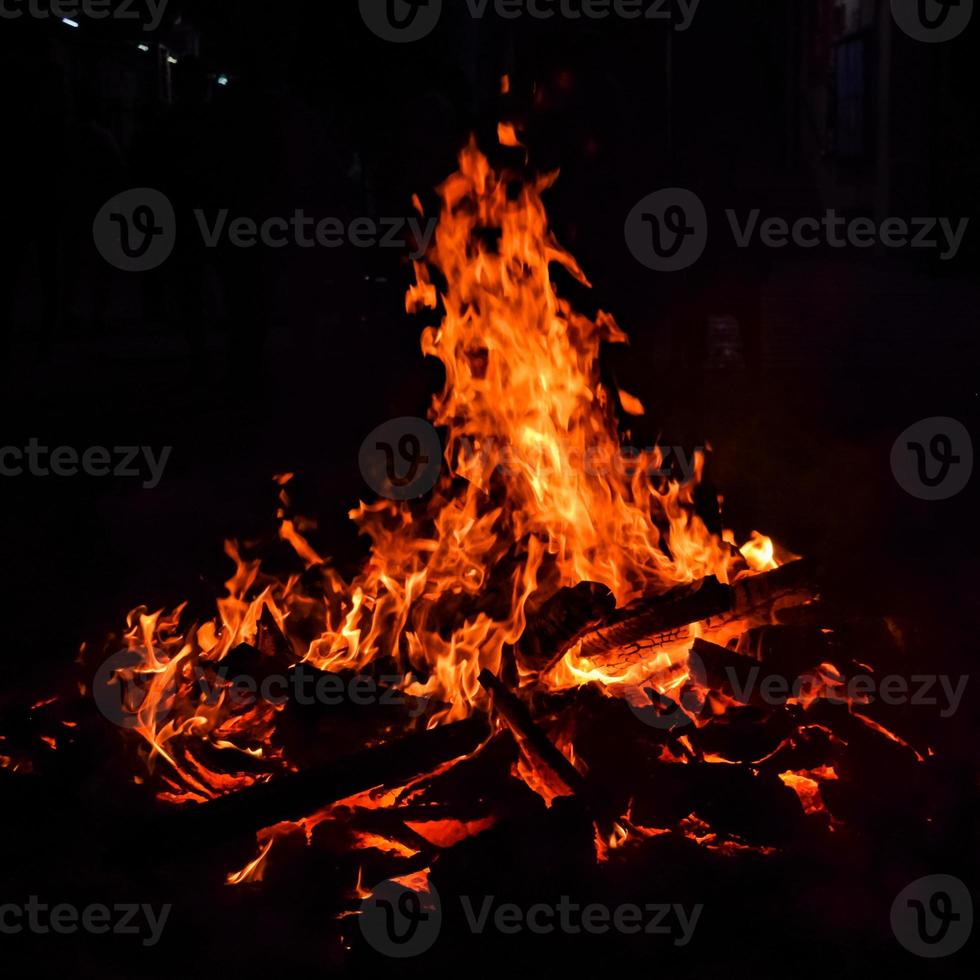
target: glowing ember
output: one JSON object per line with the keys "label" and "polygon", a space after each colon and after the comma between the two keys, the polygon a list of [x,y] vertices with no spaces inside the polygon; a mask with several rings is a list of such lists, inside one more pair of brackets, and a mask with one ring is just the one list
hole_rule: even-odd
{"label": "glowing ember", "polygon": [[469,821],[450,820],[406,821],[406,825],[426,840],[439,847],[450,847],[462,840],[476,835],[493,826],[497,819],[493,816],[482,819]]}
{"label": "glowing ember", "polygon": [[779,774],[779,778],[796,792],[807,814],[822,812],[827,813],[826,808],[820,794],[820,782],[838,779],[837,774],[832,766],[823,766],[812,770],[803,770],[796,772],[789,771]]}

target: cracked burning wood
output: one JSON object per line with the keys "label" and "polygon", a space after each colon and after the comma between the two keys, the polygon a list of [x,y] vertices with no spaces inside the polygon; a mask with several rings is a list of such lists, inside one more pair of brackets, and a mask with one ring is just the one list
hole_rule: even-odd
{"label": "cracked burning wood", "polygon": [[290,774],[202,804],[184,805],[177,812],[165,815],[160,819],[167,829],[182,836],[214,838],[251,833],[280,822],[299,820],[333,803],[375,787],[395,788],[454,759],[473,753],[491,734],[484,717],[475,718],[417,733],[354,754],[325,765]]}
{"label": "cracked burning wood", "polygon": [[580,630],[615,614],[615,600],[611,592],[603,586],[593,582],[583,582],[574,587],[562,589],[537,609],[528,611],[527,627],[520,641],[520,651],[525,660],[536,663],[548,660],[555,650],[566,647]]}
{"label": "cracked burning wood", "polygon": [[764,708],[773,704],[763,698],[756,682],[761,667],[760,662],[714,643],[698,638],[691,648],[692,658],[698,658],[695,662],[695,673],[703,670],[704,680],[709,688],[722,692],[740,703]]}
{"label": "cracked burning wood", "polygon": [[723,640],[727,633],[735,635],[757,626],[778,622],[783,610],[802,605],[816,598],[815,571],[811,561],[799,560],[772,571],[742,579],[732,586],[723,585],[714,577],[660,596],[645,598],[581,629],[546,661],[531,662],[536,669],[549,670],[568,652],[574,650],[598,667],[633,662],[639,657],[650,656],[659,650],[691,640],[691,626],[702,623],[702,635]]}

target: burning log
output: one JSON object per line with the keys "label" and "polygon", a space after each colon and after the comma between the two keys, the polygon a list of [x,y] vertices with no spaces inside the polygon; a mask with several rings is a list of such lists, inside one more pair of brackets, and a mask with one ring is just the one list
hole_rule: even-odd
{"label": "burning log", "polygon": [[538,670],[553,667],[570,649],[577,648],[577,653],[599,665],[619,659],[630,659],[634,650],[646,656],[660,648],[678,644],[690,639],[690,627],[697,623],[704,623],[703,633],[720,637],[732,629],[740,633],[756,626],[778,622],[782,610],[803,604],[815,598],[815,571],[810,561],[798,560],[772,571],[740,580],[732,586],[724,586],[712,576],[696,584],[657,597],[641,599],[600,622],[593,622],[580,631],[545,663],[533,664]]}
{"label": "burning log", "polygon": [[493,695],[493,705],[519,739],[539,757],[569,789],[575,795],[582,795],[586,789],[584,778],[574,767],[533,720],[525,704],[518,698],[489,670],[483,670],[479,677],[480,684]]}
{"label": "burning log", "polygon": [[522,658],[531,663],[547,661],[556,650],[565,648],[580,631],[615,614],[615,600],[611,592],[603,586],[593,582],[583,582],[573,588],[562,589],[533,613],[529,612],[527,626],[519,645]]}
{"label": "burning log", "polygon": [[176,812],[162,817],[168,829],[182,836],[207,838],[251,833],[283,821],[298,820],[330,804],[375,787],[396,787],[447,762],[474,752],[489,736],[489,728],[484,718],[472,719],[417,733],[346,757],[332,763],[285,776],[202,804],[185,805]]}
{"label": "burning log", "polygon": [[760,664],[757,660],[698,637],[692,647],[692,654],[698,658],[698,667],[704,672],[704,679],[712,690],[720,691],[737,701],[763,708],[771,706],[771,702],[765,702],[755,681],[760,669]]}

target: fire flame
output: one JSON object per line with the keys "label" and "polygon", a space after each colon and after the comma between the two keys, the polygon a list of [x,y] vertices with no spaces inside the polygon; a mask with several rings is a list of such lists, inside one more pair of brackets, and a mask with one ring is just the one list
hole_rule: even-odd
{"label": "fire flame", "polygon": [[[328,671],[361,670],[383,656],[393,658],[410,694],[432,698],[443,706],[428,724],[459,720],[487,703],[477,678],[482,669],[499,670],[506,647],[516,645],[525,629],[528,602],[541,603],[561,589],[588,581],[607,586],[619,605],[715,574],[723,582],[775,566],[773,543],[757,533],[739,552],[730,533],[721,538],[710,533],[693,508],[693,495],[705,461],[699,454],[693,480],[684,485],[659,477],[662,461],[657,450],[624,458],[615,406],[637,416],[645,410],[637,397],[605,388],[599,377],[600,346],[628,340],[611,315],[584,316],[558,294],[551,275],[556,266],[587,287],[586,275],[550,232],[542,196],[556,174],[520,183],[509,173],[497,173],[472,141],[460,154],[460,169],[441,187],[442,210],[433,245],[407,295],[409,311],[440,310],[441,321],[422,334],[422,351],[443,363],[446,383],[431,405],[430,419],[446,432],[443,478],[426,501],[362,503],[349,514],[371,545],[362,569],[349,582],[323,560],[304,534],[311,524],[288,517],[290,473],[275,477],[281,496],[280,537],[321,580],[319,592],[302,585],[298,574],[281,581],[263,574],[259,560],[245,558],[235,544],[225,546],[236,567],[212,620],[186,625],[184,605],[169,613],[134,610],[125,636],[127,647],[142,659],[118,674],[145,694],[132,713],[151,763],[158,757],[169,764],[167,800],[200,801],[247,786],[289,766],[273,746],[277,708],[267,704],[236,710],[227,692],[205,699],[194,679],[214,668],[240,643],[254,643],[267,626],[295,659]],[[202,742],[231,758],[237,753],[264,760],[267,772],[256,776],[254,764],[236,772],[205,761]],[[583,668],[575,683],[596,679]]]}

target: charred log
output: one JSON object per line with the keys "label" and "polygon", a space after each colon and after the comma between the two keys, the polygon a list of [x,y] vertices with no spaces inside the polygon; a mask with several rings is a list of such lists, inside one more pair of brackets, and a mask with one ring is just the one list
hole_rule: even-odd
{"label": "charred log", "polygon": [[168,831],[187,837],[225,837],[254,832],[282,821],[297,820],[344,798],[377,786],[396,787],[447,762],[474,752],[489,736],[489,728],[484,718],[472,719],[418,733],[346,757],[330,764],[291,774],[203,804],[188,805],[162,818]]}
{"label": "charred log", "polygon": [[569,650],[576,647],[579,654],[600,664],[620,660],[629,661],[691,638],[691,625],[704,623],[703,633],[720,637],[736,627],[741,632],[755,626],[779,622],[783,610],[804,604],[815,598],[815,570],[809,561],[799,560],[770,572],[742,579],[732,586],[723,585],[714,577],[660,596],[641,599],[600,622],[593,623],[581,630],[546,663],[533,665],[540,669],[551,667]]}
{"label": "charred log", "polygon": [[583,582],[573,588],[562,589],[535,612],[528,614],[528,623],[519,645],[520,656],[529,663],[547,662],[557,650],[565,648],[582,629],[613,616],[615,612],[615,600],[611,592],[604,586],[590,582]]}
{"label": "charred log", "polygon": [[764,700],[757,681],[761,670],[760,663],[756,660],[698,637],[691,648],[694,674],[703,673],[698,679],[712,690],[722,692],[740,703],[764,708],[772,706],[772,702]]}

